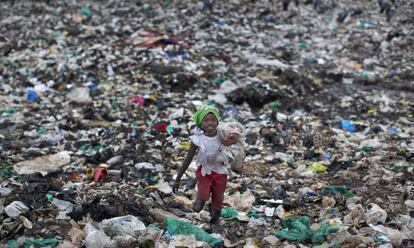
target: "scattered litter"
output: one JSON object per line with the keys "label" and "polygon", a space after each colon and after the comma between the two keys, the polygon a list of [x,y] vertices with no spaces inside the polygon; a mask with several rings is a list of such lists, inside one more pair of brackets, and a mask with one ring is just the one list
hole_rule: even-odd
{"label": "scattered litter", "polygon": [[[316,247],[409,247],[413,241],[414,100],[412,38],[413,5],[412,1],[267,1],[141,1],[137,4],[126,1],[2,1],[0,12],[0,247],[160,247],[206,247],[223,243],[229,247],[286,247],[320,245]],[[221,122],[233,125],[239,136],[239,148],[221,147],[227,152],[220,159],[230,168],[220,226],[208,224],[208,202],[199,214],[192,211],[196,188],[195,172],[198,165],[193,161],[182,178],[179,193],[173,194],[172,187],[185,156],[190,150],[194,124],[191,118],[197,107],[204,104],[215,105],[221,112]]]}

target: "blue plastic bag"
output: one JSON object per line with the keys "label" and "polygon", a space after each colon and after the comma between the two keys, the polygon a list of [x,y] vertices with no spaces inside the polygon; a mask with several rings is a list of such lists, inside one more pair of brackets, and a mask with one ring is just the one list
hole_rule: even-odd
{"label": "blue plastic bag", "polygon": [[342,120],[341,123],[342,128],[348,131],[353,133],[354,132],[356,131],[356,127],[355,126],[351,121],[347,120]]}
{"label": "blue plastic bag", "polygon": [[39,98],[36,92],[36,91],[30,89],[27,91],[26,98],[29,102],[34,102],[38,100]]}

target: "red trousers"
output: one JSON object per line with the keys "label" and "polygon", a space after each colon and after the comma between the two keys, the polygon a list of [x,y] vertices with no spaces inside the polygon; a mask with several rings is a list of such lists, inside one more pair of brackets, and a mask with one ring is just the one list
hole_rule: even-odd
{"label": "red trousers", "polygon": [[220,211],[222,208],[224,197],[224,193],[226,188],[227,182],[227,174],[221,174],[214,172],[208,175],[202,176],[201,171],[201,166],[199,166],[196,172],[197,185],[198,191],[198,199],[207,202],[210,197],[210,191],[212,198],[212,206],[216,211]]}

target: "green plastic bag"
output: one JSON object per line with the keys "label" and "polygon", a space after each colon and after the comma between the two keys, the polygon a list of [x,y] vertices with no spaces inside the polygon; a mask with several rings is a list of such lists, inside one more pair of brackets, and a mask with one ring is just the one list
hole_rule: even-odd
{"label": "green plastic bag", "polygon": [[222,209],[221,212],[221,217],[225,218],[226,219],[236,219],[238,215],[238,212],[233,208],[229,207],[229,208]]}
{"label": "green plastic bag", "polygon": [[221,77],[217,77],[219,78],[216,78],[210,81],[214,84],[217,85],[218,85],[222,84],[225,80],[225,78]]}
{"label": "green plastic bag", "polygon": [[320,227],[317,231],[312,231],[310,228],[310,218],[307,216],[303,216],[295,220],[295,219],[289,217],[283,222],[284,228],[283,228],[276,232],[276,236],[282,239],[285,239],[290,241],[294,241],[305,242],[310,241],[314,244],[318,244],[323,243],[326,239],[328,234],[333,233],[339,231],[339,227],[333,227],[325,223],[321,222]]}
{"label": "green plastic bag", "polygon": [[12,108],[10,108],[0,111],[0,116],[9,116],[15,113],[16,111],[16,110]]}
{"label": "green plastic bag", "polygon": [[92,13],[90,9],[89,8],[85,8],[85,7],[81,9],[80,12],[82,14],[86,16],[90,16]]}
{"label": "green plastic bag", "polygon": [[48,239],[30,240],[25,240],[23,243],[24,247],[32,247],[30,246],[37,247],[56,247],[58,244],[59,243],[57,239],[55,238],[50,238]]}
{"label": "green plastic bag", "polygon": [[258,219],[260,217],[256,210],[250,210],[247,216],[253,218]]}
{"label": "green plastic bag", "polygon": [[337,232],[339,231],[339,227],[333,227],[325,223],[321,222],[320,224],[320,228],[312,234],[311,242],[315,244],[323,243],[326,239],[328,234]]}
{"label": "green plastic bag", "polygon": [[345,186],[335,185],[331,185],[321,190],[320,193],[322,195],[343,195],[346,197],[352,197],[353,195]]}
{"label": "green plastic bag", "polygon": [[215,245],[221,242],[223,242],[219,239],[215,238],[203,230],[189,223],[187,223],[178,219],[172,218],[166,218],[164,221],[168,231],[172,236],[177,235],[183,235],[187,236],[194,235],[196,239],[196,240],[201,241],[207,242],[211,245]]}
{"label": "green plastic bag", "polygon": [[9,177],[17,175],[18,174],[14,171],[12,166],[6,165],[1,165],[0,168],[0,177]]}
{"label": "green plastic bag", "polygon": [[312,235],[309,226],[310,221],[309,217],[305,216],[302,216],[296,220],[290,217],[285,220],[283,224],[285,228],[281,229],[282,230],[277,231],[276,235],[280,238],[285,239],[291,241],[299,241],[303,242],[311,238]]}
{"label": "green plastic bag", "polygon": [[19,248],[19,246],[16,240],[9,240],[7,243],[7,248]]}

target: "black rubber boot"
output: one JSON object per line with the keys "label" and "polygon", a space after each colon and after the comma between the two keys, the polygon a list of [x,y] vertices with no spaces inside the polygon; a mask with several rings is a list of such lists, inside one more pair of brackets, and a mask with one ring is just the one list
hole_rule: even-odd
{"label": "black rubber boot", "polygon": [[199,212],[204,208],[205,203],[206,202],[198,199],[196,199],[195,202],[194,202],[192,207],[193,211],[198,213]]}
{"label": "black rubber boot", "polygon": [[210,223],[212,225],[216,225],[220,224],[221,209],[219,210],[215,210],[210,204],[209,208],[210,212],[210,218],[211,216]]}

